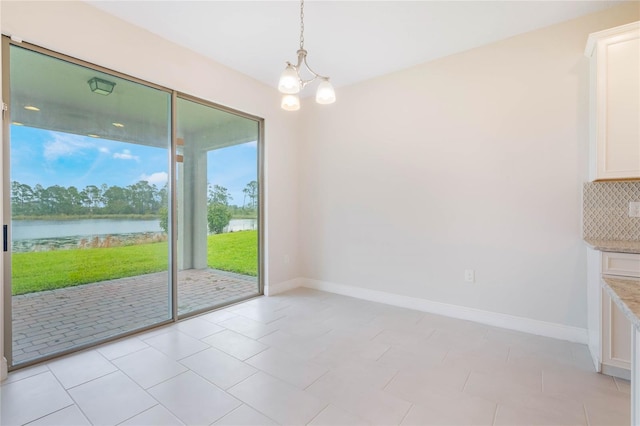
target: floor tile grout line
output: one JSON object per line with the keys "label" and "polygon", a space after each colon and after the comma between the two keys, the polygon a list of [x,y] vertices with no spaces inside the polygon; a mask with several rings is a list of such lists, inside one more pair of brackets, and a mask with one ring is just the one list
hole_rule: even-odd
{"label": "floor tile grout line", "polygon": [[[224,353],[242,362],[247,362],[245,361],[271,348],[273,346],[268,345],[265,343],[261,342],[258,340],[250,338],[239,333],[233,332],[235,333],[241,335],[241,336],[254,341],[255,342],[266,346],[267,347],[263,349],[256,353],[251,355],[244,359],[238,357],[233,354],[232,354],[217,346],[209,344],[209,343],[203,341],[203,343],[207,344],[212,348]],[[228,331],[234,332],[230,330],[225,330]]]}
{"label": "floor tile grout line", "polygon": [[82,414],[87,420],[91,424],[93,424],[91,420],[88,415],[76,401],[72,398],[72,399],[74,402],[74,404]]}
{"label": "floor tile grout line", "polygon": [[305,423],[305,425],[308,425],[321,414],[329,407],[330,403],[327,403],[324,407],[315,414],[310,420]]}
{"label": "floor tile grout line", "polygon": [[[75,388],[82,385],[92,382],[96,380],[107,376],[113,374],[120,372],[128,378],[130,378],[116,366],[117,370],[108,374],[99,377],[76,386],[67,390],[65,390],[69,396],[74,402],[74,403],[89,422],[93,425],[92,421],[88,415],[82,408],[81,406],[71,394],[69,391],[70,390]],[[144,388],[131,379],[135,385],[139,386],[142,391],[148,394]],[[150,394],[149,396],[155,400]],[[159,402],[156,399],[157,404]]]}
{"label": "floor tile grout line", "polygon": [[472,373],[470,370],[466,378],[462,388],[461,392],[464,393],[466,386],[469,380]]}
{"label": "floor tile grout line", "polygon": [[29,421],[27,422],[22,425],[27,426],[50,415],[54,414],[58,412],[73,406],[78,406],[72,398],[73,403],[50,412],[39,417]]}
{"label": "floor tile grout line", "polygon": [[[24,380],[39,376],[46,373],[51,373],[56,380],[62,386],[63,390],[64,388],[55,375],[47,366],[47,371],[43,371],[39,373],[34,374],[30,376],[22,378],[18,380],[10,382],[0,382],[0,389],[6,386],[16,383],[18,383]],[[9,371],[9,375],[13,374]]]}
{"label": "floor tile grout line", "polygon": [[254,373],[242,380],[225,390],[225,392],[230,393],[229,391],[231,391],[234,387],[238,386],[248,380],[252,377],[261,372],[263,372],[262,370],[258,369],[256,369],[256,371]]}
{"label": "floor tile grout line", "polygon": [[[78,384],[70,387],[68,389],[64,387],[64,385],[58,380],[61,385],[65,391],[69,391],[86,384],[105,377],[118,372],[120,370],[117,366],[113,365],[116,369],[115,371],[111,371],[109,372],[93,378],[84,382]],[[58,379],[54,372],[51,373]]]}
{"label": "floor tile grout line", "polygon": [[[173,360],[179,362],[182,360],[205,351],[211,349],[210,345],[209,347],[198,350],[197,351],[185,356],[180,358],[175,359]],[[160,351],[170,358],[169,354],[163,353],[165,352]],[[207,343],[201,342],[205,344]]]}
{"label": "floor tile grout line", "polygon": [[496,406],[494,412],[492,425],[495,426],[496,420],[497,420],[497,416],[499,408],[499,404],[500,403],[496,402]]}
{"label": "floor tile grout line", "polygon": [[583,406],[583,410],[587,426],[590,426],[590,422],[587,408],[585,403],[583,403],[582,406]]}
{"label": "floor tile grout line", "polygon": [[431,339],[436,333],[436,329],[434,329],[436,328],[432,329],[428,336],[424,339],[427,341]]}
{"label": "floor tile grout line", "polygon": [[166,409],[166,407],[162,406],[163,405],[159,403],[157,404],[152,406],[123,420],[117,423],[116,426],[121,424],[132,419],[137,416],[142,414],[156,407],[160,406]]}
{"label": "floor tile grout line", "polygon": [[155,383],[145,388],[144,386],[139,383],[125,372],[126,371],[120,370],[120,371],[137,385],[143,390],[151,395],[149,392],[150,389],[157,386],[167,382],[168,381],[177,378],[177,377],[186,373],[192,370],[180,363],[179,361],[173,360],[173,361],[178,363],[182,366],[188,369],[185,371],[180,372],[170,377],[164,379],[157,383]]}
{"label": "floor tile grout line", "polygon": [[[141,348],[137,349],[125,354],[118,356],[115,357],[111,359],[107,359],[108,361],[112,362],[116,360],[120,359],[126,356],[131,355],[144,350],[153,346],[149,345],[141,340],[139,340],[143,343],[148,346],[145,348]],[[100,346],[99,346],[95,349],[99,352]],[[106,358],[106,356],[104,354],[102,355]]]}
{"label": "floor tile grout line", "polygon": [[618,391],[622,392],[622,391],[618,383],[618,381],[614,376],[614,383]]}
{"label": "floor tile grout line", "polygon": [[187,371],[182,372],[177,374],[158,383],[145,388],[125,372],[118,367],[118,372],[120,372],[137,386],[146,394],[160,405],[168,409],[149,392],[149,388],[150,389],[167,381],[175,378],[187,372]]}
{"label": "floor tile grout line", "polygon": [[385,345],[388,346],[376,359],[375,357],[375,361],[379,361],[392,347],[391,345]]}
{"label": "floor tile grout line", "polygon": [[226,413],[212,422],[210,426],[216,425],[214,424],[219,421],[225,417],[240,409],[244,406],[246,406],[254,410],[265,417],[270,420],[275,424],[279,424],[277,421],[270,417],[266,414],[255,407],[254,407],[248,403],[232,395],[231,396],[233,397],[241,403],[239,406]]}
{"label": "floor tile grout line", "polygon": [[410,402],[409,404],[410,404],[399,423],[398,424],[398,425],[402,425],[402,424],[408,415],[411,410],[415,405],[414,404]]}
{"label": "floor tile grout line", "polygon": [[382,388],[383,389],[381,390],[386,392],[386,389],[393,380],[397,377],[400,372],[399,368],[395,373],[385,384]]}
{"label": "floor tile grout line", "polygon": [[[210,380],[202,376],[201,377],[220,389],[224,392],[232,396],[234,396],[228,391],[232,388],[246,380],[254,376],[260,372],[261,370],[258,369],[254,367],[255,371],[245,378],[242,379],[236,383],[227,387],[228,388],[223,388],[216,384]],[[195,372],[194,370],[194,373],[199,374]]]}
{"label": "floor tile grout line", "polygon": [[311,383],[303,388],[302,390],[305,391],[325,376],[331,372],[331,369],[327,368],[327,371],[326,371],[321,375],[317,378]]}
{"label": "floor tile grout line", "polygon": [[371,341],[372,341],[376,338],[381,334],[386,331],[387,331],[387,330],[383,328],[384,329],[382,329],[372,337],[368,340]]}

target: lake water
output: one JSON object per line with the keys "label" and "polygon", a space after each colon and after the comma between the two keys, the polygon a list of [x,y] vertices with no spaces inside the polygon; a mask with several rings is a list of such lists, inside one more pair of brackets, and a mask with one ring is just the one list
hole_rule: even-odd
{"label": "lake water", "polygon": [[162,232],[158,219],[152,220],[128,220],[106,219],[85,219],[81,220],[66,220],[60,221],[38,220],[21,220],[12,222],[12,240],[25,240],[49,238],[58,238],[74,236],[83,237],[99,235],[134,234],[135,233]]}
{"label": "lake water", "polygon": [[228,226],[223,229],[223,232],[234,232],[246,230],[257,230],[257,219],[231,219]]}
{"label": "lake water", "polygon": [[[114,243],[123,244],[138,244],[142,242],[163,241],[166,237],[159,225],[159,219],[151,220],[102,219],[85,219],[60,221],[44,220],[18,220],[12,222],[12,252],[42,251],[77,248],[90,246],[95,247]],[[223,232],[233,232],[257,229],[257,219],[232,219]]]}
{"label": "lake water", "polygon": [[[12,222],[12,240],[24,240],[72,237],[86,237],[90,236],[147,233],[162,233],[158,219],[152,220],[130,220],[108,219],[83,219],[79,220],[51,221],[47,220],[20,220]],[[232,219],[224,232],[235,232],[245,230],[257,230],[257,219]]]}

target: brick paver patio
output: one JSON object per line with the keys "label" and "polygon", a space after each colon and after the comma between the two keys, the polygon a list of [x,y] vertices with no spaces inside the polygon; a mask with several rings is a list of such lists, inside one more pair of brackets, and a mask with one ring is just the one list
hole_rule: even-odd
{"label": "brick paver patio", "polygon": [[[169,295],[168,272],[144,275],[22,295],[12,297],[13,337],[13,365],[84,344],[117,335],[124,332],[152,325],[170,318],[168,299]],[[258,293],[257,278],[209,269],[180,271],[178,275],[178,313],[182,314],[229,302]]]}

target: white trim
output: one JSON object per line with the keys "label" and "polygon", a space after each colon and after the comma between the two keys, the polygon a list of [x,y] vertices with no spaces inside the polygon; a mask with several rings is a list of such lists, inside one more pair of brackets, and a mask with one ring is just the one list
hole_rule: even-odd
{"label": "white trim", "polygon": [[630,23],[601,31],[592,33],[588,37],[588,38],[584,53],[585,56],[590,57],[592,56],[597,42],[600,39],[609,37],[617,35],[624,32],[634,30],[640,28],[640,21]]}
{"label": "white trim", "polygon": [[601,370],[602,374],[617,377],[626,380],[631,380],[631,370],[621,367],[605,364],[601,364]]}
{"label": "white trim", "polygon": [[6,379],[8,374],[8,364],[6,358],[2,357],[0,360],[0,381],[2,381]]}
{"label": "white trim", "polygon": [[455,318],[467,320],[498,327],[584,344],[588,343],[588,336],[587,329],[542,321],[528,318],[493,312],[478,309],[432,301],[424,299],[356,287],[309,279],[302,279],[302,286],[309,288],[348,296],[371,301],[432,313]]}
{"label": "white trim", "polygon": [[302,286],[302,278],[296,278],[290,280],[274,284],[269,284],[265,286],[264,293],[267,296],[271,296],[291,290]]}

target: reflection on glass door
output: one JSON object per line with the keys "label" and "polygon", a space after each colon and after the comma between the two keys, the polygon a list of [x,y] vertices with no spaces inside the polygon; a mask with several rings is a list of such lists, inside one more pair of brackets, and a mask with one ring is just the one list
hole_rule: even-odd
{"label": "reflection on glass door", "polygon": [[171,319],[171,296],[168,271],[169,245],[167,238],[170,93],[16,46],[10,46],[10,176],[5,169],[4,182],[10,181],[10,210],[11,290],[11,365],[17,365],[96,342]]}
{"label": "reflection on glass door", "polygon": [[178,294],[178,314],[182,315],[216,307],[256,295],[260,292],[258,276],[259,230],[258,152],[259,126],[257,121],[220,110],[204,104],[178,97],[177,104],[177,155],[176,162]]}

